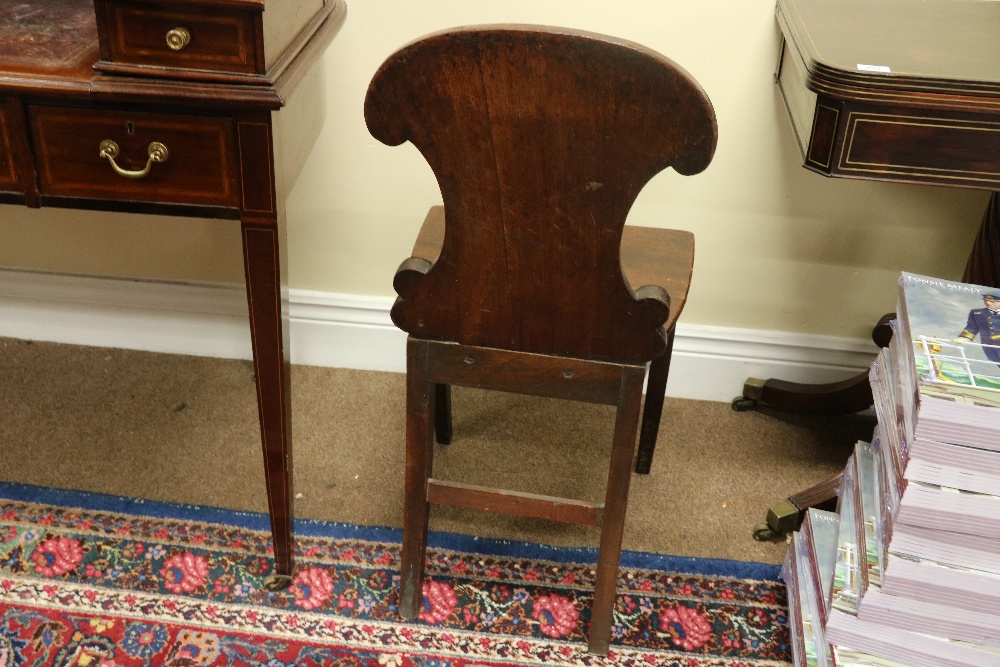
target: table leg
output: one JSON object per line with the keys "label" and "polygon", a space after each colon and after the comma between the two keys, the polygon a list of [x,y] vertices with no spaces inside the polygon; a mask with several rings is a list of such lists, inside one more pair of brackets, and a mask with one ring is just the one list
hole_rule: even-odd
{"label": "table leg", "polygon": [[842,472],[814,486],[801,491],[774,505],[768,510],[766,522],[755,527],[753,535],[757,541],[766,541],[774,539],[799,528],[805,516],[806,511],[811,507],[832,511],[837,508],[838,490],[842,481]]}
{"label": "table leg", "polygon": [[[865,373],[843,382],[826,385],[809,385],[772,380],[763,381],[751,378],[744,384],[744,395],[733,400],[733,409],[749,409],[758,401],[777,408],[791,411],[833,414],[845,414],[871,406],[871,390]],[[963,282],[1000,288],[1000,193],[993,192],[982,220],[980,230],[971,250],[963,276]],[[767,523],[758,525],[754,531],[754,538],[762,540],[770,539],[790,530],[797,529],[807,508],[818,507],[835,502],[834,489],[839,482],[839,476],[804,490],[771,507],[768,512]],[[888,321],[893,318],[894,313],[882,317],[872,334],[873,340],[881,347],[886,347],[891,337]],[[868,402],[863,407],[857,407],[867,398]]]}
{"label": "table leg", "polygon": [[[762,380],[750,377],[745,383],[742,396],[733,400],[734,410],[749,409],[760,403],[782,410],[820,414],[847,414],[868,408],[871,404],[871,394],[866,372],[851,379],[836,383],[813,385],[789,382],[774,379]],[[969,256],[963,276],[963,282],[1000,288],[1000,193],[993,192],[982,220],[980,230]],[[881,347],[885,347],[891,334],[886,323],[895,315],[885,315],[872,332],[873,339]]]}
{"label": "table leg", "polygon": [[241,225],[247,290],[267,494],[273,542],[275,570],[263,583],[270,589],[279,589],[289,585],[294,565],[291,420],[286,267],[284,248],[284,220],[282,209],[285,194],[280,131],[275,133],[270,113],[252,114],[237,117],[237,141],[239,154],[241,189]]}
{"label": "table leg", "polygon": [[269,225],[256,225],[243,222],[242,231],[248,299],[267,493],[274,549],[275,572],[265,583],[270,589],[281,588],[289,582],[293,567],[292,508],[292,469],[290,387],[290,366],[288,356],[287,298],[283,295],[281,275],[281,250],[277,227]]}
{"label": "table leg", "polygon": [[[868,372],[864,371],[853,377],[839,382],[823,384],[806,384],[773,379],[763,380],[749,377],[745,382],[742,395],[733,400],[732,408],[739,411],[751,409],[761,404],[788,412],[835,415],[849,414],[871,408],[873,399],[868,379]],[[889,322],[896,314],[885,314],[872,330],[872,339],[880,347],[887,347],[892,334]]]}
{"label": "table leg", "polygon": [[772,379],[763,380],[756,378],[748,378],[745,382],[742,395],[733,400],[732,407],[739,411],[755,408],[759,403],[788,412],[837,415],[854,413],[871,407],[873,398],[866,371],[845,381],[823,384],[808,384]]}

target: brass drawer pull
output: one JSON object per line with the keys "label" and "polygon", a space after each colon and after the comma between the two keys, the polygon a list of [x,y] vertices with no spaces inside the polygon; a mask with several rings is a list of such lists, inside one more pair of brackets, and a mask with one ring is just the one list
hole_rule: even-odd
{"label": "brass drawer pull", "polygon": [[190,43],[191,37],[190,31],[183,27],[177,27],[166,32],[166,42],[168,47],[172,50],[177,51],[181,51]]}
{"label": "brass drawer pull", "polygon": [[153,142],[148,145],[148,159],[144,168],[140,170],[129,170],[123,169],[116,164],[115,159],[119,153],[119,147],[115,141],[107,139],[100,142],[100,157],[108,160],[116,173],[122,176],[130,178],[142,178],[148,175],[154,162],[165,162],[169,156],[169,152],[166,146],[159,142]]}

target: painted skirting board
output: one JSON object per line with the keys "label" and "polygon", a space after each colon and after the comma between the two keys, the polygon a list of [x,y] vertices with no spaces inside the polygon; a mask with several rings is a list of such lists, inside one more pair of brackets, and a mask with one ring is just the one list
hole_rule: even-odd
{"label": "painted skirting board", "polygon": [[[252,358],[244,286],[233,284],[194,284],[73,276],[0,269],[0,337],[228,358]],[[728,402],[742,391],[743,382],[748,376],[807,382],[828,382],[844,379],[868,368],[877,350],[871,341],[779,332],[688,324],[678,323],[667,395]],[[405,335],[393,326],[388,315],[393,299],[302,290],[289,291],[291,353],[292,363],[396,372],[405,372]]]}

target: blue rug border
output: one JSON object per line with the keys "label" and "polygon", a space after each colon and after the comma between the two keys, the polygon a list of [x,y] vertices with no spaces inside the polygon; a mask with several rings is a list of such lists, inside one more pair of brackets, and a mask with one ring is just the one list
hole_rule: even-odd
{"label": "blue rug border", "polygon": [[[270,530],[269,516],[265,513],[241,511],[205,506],[181,504],[91,492],[63,489],[0,481],[0,497],[10,500],[169,519],[215,523],[254,530]],[[428,536],[428,547],[488,555],[552,561],[563,563],[596,563],[598,549],[586,547],[565,547],[431,531]],[[644,552],[622,551],[621,567],[766,581],[780,581],[780,565],[720,559],[686,557]],[[297,535],[401,543],[402,529],[302,519],[296,519],[293,526]]]}

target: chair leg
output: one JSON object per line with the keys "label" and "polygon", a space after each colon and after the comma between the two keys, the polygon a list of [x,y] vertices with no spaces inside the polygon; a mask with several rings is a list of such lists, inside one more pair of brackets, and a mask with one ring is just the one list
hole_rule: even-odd
{"label": "chair leg", "polygon": [[428,377],[426,363],[426,343],[409,339],[407,349],[407,410],[403,540],[401,558],[401,574],[399,600],[399,613],[403,618],[412,619],[417,617],[421,608],[429,508],[427,497],[427,483],[432,467],[432,451],[433,431],[431,417],[434,410],[434,397]]}
{"label": "chair leg", "polygon": [[642,418],[642,423],[635,465],[635,472],[641,474],[649,473],[658,435],[675,334],[675,326],[667,333],[666,348],[664,355],[650,361],[649,375],[647,383],[645,403]]}
{"label": "chair leg", "polygon": [[435,430],[436,440],[439,444],[446,445],[451,443],[453,433],[452,428],[451,387],[446,384],[434,384],[435,398],[435,408],[434,412],[435,422]]}
{"label": "chair leg", "polygon": [[644,373],[642,367],[625,367],[623,371],[621,401],[618,406],[603,517],[594,596],[591,613],[591,624],[588,649],[591,653],[607,656],[609,649],[619,570],[620,554],[631,475],[631,469],[641,402]]}

